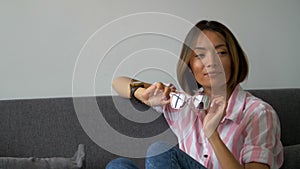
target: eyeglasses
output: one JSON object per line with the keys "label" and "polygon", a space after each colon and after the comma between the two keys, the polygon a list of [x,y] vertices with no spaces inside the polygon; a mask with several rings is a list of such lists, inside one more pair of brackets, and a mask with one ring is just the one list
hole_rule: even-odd
{"label": "eyeglasses", "polygon": [[203,110],[207,110],[209,106],[210,102],[210,100],[208,96],[200,94],[197,94],[193,96],[190,96],[184,93],[180,92],[171,92],[170,95],[170,100],[171,100],[170,104],[172,108],[176,109],[180,109],[184,107],[188,102],[189,101],[191,100],[191,102],[194,108],[196,109]]}

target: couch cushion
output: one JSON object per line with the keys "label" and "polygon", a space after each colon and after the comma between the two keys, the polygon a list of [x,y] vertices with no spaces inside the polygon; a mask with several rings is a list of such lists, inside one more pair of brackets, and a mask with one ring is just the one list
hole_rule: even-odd
{"label": "couch cushion", "polygon": [[298,144],[296,145],[288,146],[284,147],[284,163],[282,167],[280,168],[283,169],[294,169],[299,168],[300,164],[300,144]]}
{"label": "couch cushion", "polygon": [[[76,146],[81,143],[85,145],[87,154],[86,159],[86,167],[89,169],[95,169],[104,168],[107,163],[119,156],[104,149],[93,141],[85,132],[81,126],[77,117],[74,107],[73,98],[46,98],[44,99],[5,100],[0,100],[0,115],[1,119],[0,126],[0,157],[66,157],[73,153]],[[102,114],[109,124],[117,131],[123,134],[131,137],[140,138],[151,137],[161,133],[169,128],[162,116],[152,122],[146,123],[136,123],[124,118],[120,112],[130,113],[132,111],[140,113],[150,108],[145,107],[140,104],[132,106],[129,100],[116,96],[100,96],[96,98]],[[91,111],[90,103],[94,101],[95,97],[79,97],[79,101],[84,105],[84,109]],[[144,167],[144,158],[131,158],[140,168]],[[122,151],[132,151],[130,148]],[[158,114],[150,109],[150,112]],[[102,136],[108,133],[101,133]]]}
{"label": "couch cushion", "polygon": [[27,158],[7,157],[0,157],[0,164],[1,168],[14,169],[84,169],[85,163],[85,156],[84,145],[80,144],[77,151],[72,158],[59,157],[43,158],[31,157]]}

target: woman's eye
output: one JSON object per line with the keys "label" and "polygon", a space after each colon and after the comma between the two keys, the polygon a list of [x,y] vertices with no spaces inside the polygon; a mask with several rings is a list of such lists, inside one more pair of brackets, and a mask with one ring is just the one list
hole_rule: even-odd
{"label": "woman's eye", "polygon": [[219,56],[223,56],[227,54],[227,51],[219,51],[221,52],[217,52],[217,53]]}
{"label": "woman's eye", "polygon": [[200,58],[204,58],[205,56],[205,54],[196,54],[196,57]]}

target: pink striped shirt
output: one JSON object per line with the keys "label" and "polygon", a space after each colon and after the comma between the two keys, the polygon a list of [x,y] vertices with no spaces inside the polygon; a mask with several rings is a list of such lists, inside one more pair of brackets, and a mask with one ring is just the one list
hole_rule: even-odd
{"label": "pink striped shirt", "polygon": [[[245,91],[238,85],[233,92],[229,100],[226,111],[226,116],[221,121],[218,130],[221,138],[236,159],[242,164],[253,162],[258,162],[268,164],[273,169],[279,168],[283,162],[283,150],[280,138],[280,123],[277,115],[273,108],[268,104]],[[202,123],[206,113],[202,111],[197,112],[193,111],[189,105],[179,110],[172,109],[169,105],[162,107],[155,107],[156,110],[163,113],[170,127],[177,137],[179,144],[179,148],[201,163],[209,169],[221,168],[212,148],[204,134]]]}

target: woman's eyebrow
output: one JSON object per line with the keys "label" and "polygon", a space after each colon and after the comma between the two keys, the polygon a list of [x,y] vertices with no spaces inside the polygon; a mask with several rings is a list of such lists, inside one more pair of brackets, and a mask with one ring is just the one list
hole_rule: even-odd
{"label": "woman's eyebrow", "polygon": [[206,48],[204,47],[195,47],[194,50],[206,50]]}
{"label": "woman's eyebrow", "polygon": [[[219,44],[215,46],[215,50],[216,49],[223,47],[227,47],[226,44]],[[206,50],[206,48],[204,47],[198,46],[193,49],[195,50]]]}
{"label": "woman's eyebrow", "polygon": [[215,49],[217,49],[221,47],[226,47],[226,45],[224,44],[219,44],[215,46]]}

